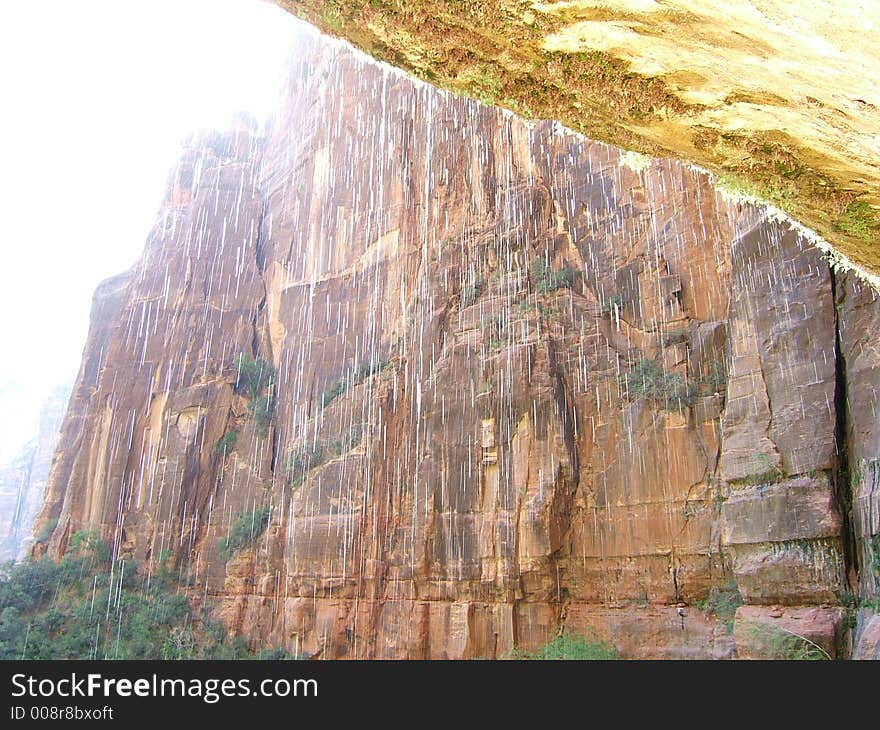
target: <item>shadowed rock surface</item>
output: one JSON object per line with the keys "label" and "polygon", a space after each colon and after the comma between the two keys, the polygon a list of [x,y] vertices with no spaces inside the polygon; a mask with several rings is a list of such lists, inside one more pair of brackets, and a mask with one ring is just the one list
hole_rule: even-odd
{"label": "shadowed rock surface", "polygon": [[[836,276],[818,250],[760,209],[726,202],[701,174],[668,159],[630,170],[621,150],[576,135],[553,123],[528,124],[502,111],[413,82],[334,44],[309,39],[311,50],[292,72],[284,108],[265,138],[256,139],[245,122],[224,135],[194,139],[169,185],[166,204],[138,265],[96,292],[91,330],[36,530],[58,523],[42,550],[58,557],[76,530],[97,528],[119,554],[149,567],[168,550],[199,601],[249,640],[323,658],[465,658],[502,656],[515,645],[532,650],[564,626],[577,633],[593,631],[629,657],[721,658],[770,652],[737,626],[779,620],[787,631],[801,620],[811,640],[831,654],[849,652],[842,600],[876,598],[877,512],[876,468],[877,294],[853,278]],[[251,359],[266,361],[266,378],[249,388],[240,373]],[[729,618],[710,602],[728,595]]]}

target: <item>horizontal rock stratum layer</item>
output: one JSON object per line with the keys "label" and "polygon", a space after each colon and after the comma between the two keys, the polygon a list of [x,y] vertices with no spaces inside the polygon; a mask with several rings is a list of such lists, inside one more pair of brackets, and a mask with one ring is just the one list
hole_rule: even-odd
{"label": "horizontal rock stratum layer", "polygon": [[[97,291],[89,337],[37,529],[59,520],[45,549],[58,556],[77,529],[98,529],[118,554],[147,566],[170,552],[197,599],[250,641],[323,658],[498,658],[516,646],[532,648],[565,628],[602,637],[630,657],[733,657],[761,655],[752,633],[733,630],[739,622],[809,627],[809,639],[829,652],[848,652],[841,600],[876,598],[876,479],[877,295],[852,278],[835,276],[818,250],[758,208],[726,202],[703,175],[667,159],[633,171],[621,150],[575,135],[553,123],[528,124],[514,116],[409,80],[334,44],[308,38],[291,76],[284,107],[265,139],[254,139],[247,126],[193,144],[171,181],[166,206],[138,265]],[[275,371],[272,379],[241,381],[242,356],[264,359]],[[239,539],[256,523],[256,540]]]}
{"label": "horizontal rock stratum layer", "polygon": [[857,264],[880,275],[880,92],[874,71],[880,63],[880,6],[876,3],[836,3],[820,0],[487,0],[399,2],[395,0],[273,0],[277,5],[375,56],[431,82],[531,117],[557,120],[589,137],[657,156],[675,156],[723,174],[726,186],[766,198],[821,234]]}

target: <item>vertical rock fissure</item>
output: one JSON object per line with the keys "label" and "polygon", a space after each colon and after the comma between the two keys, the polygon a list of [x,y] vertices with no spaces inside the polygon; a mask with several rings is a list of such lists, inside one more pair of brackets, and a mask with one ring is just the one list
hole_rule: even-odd
{"label": "vertical rock fissure", "polygon": [[261,203],[259,216],[256,228],[257,232],[257,236],[255,244],[255,258],[258,271],[265,282],[264,276],[265,270],[264,231],[263,226],[268,206],[268,196],[265,190],[261,189],[265,181],[262,181],[257,183]]}
{"label": "vertical rock fissure", "polygon": [[843,543],[845,576],[850,591],[854,593],[861,567],[859,563],[859,552],[855,543],[855,533],[853,524],[852,485],[849,476],[850,467],[846,439],[848,414],[847,395],[846,365],[842,347],[840,329],[840,309],[838,297],[843,295],[838,288],[837,276],[832,269],[830,278],[834,308],[835,350],[835,445],[836,463],[832,473],[832,480],[834,495],[842,516],[841,538]]}
{"label": "vertical rock fissure", "polygon": [[[260,207],[256,222],[256,238],[254,250],[255,261],[258,275],[263,286],[263,293],[251,317],[252,337],[251,344],[255,358],[261,355],[261,342],[271,342],[271,337],[267,331],[261,338],[260,325],[260,316],[264,311],[271,282],[266,280],[263,232],[268,206],[267,201],[268,197],[261,184],[257,182],[257,191],[260,197]],[[270,478],[274,479],[278,453],[278,431],[273,418],[269,439],[270,453],[269,464]],[[278,379],[277,374],[270,387],[270,397],[277,401],[278,385]],[[272,363],[274,354],[270,351],[267,361]]]}

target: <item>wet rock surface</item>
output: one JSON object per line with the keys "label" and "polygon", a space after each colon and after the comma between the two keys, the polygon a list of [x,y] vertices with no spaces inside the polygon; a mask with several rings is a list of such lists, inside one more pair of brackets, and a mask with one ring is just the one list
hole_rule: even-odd
{"label": "wet rock surface", "polygon": [[[98,529],[118,553],[148,565],[169,552],[197,598],[247,640],[323,658],[466,658],[503,656],[515,646],[532,649],[565,628],[598,636],[632,657],[726,658],[750,652],[737,625],[777,604],[793,617],[818,615],[808,635],[825,648],[840,622],[838,603],[848,591],[874,592],[862,558],[847,556],[850,513],[840,475],[842,437],[867,465],[878,454],[870,418],[851,419],[852,397],[876,399],[871,329],[880,307],[856,280],[837,281],[817,249],[756,208],[727,203],[698,172],[664,159],[630,170],[620,150],[579,137],[550,122],[530,125],[506,113],[414,83],[334,45],[320,45],[291,73],[286,105],[263,140],[243,125],[218,139],[195,141],[169,185],[168,202],[137,266],[96,293],[92,327],[36,530],[58,521],[43,550],[58,556],[77,529]],[[876,535],[877,492],[858,487],[851,502],[862,552]],[[732,625],[699,604],[735,583],[745,602]],[[249,361],[264,361],[268,377],[249,390],[240,373]],[[860,326],[838,329],[849,307]]]}
{"label": "wet rock surface", "polygon": [[734,633],[739,659],[777,659],[794,660],[806,658],[821,659],[838,658],[841,644],[844,610],[840,608],[819,607],[782,609],[751,606],[738,608]]}

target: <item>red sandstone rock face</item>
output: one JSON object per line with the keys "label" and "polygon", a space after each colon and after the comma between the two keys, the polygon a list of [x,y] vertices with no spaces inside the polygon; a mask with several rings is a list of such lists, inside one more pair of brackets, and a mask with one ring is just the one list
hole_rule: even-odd
{"label": "red sandstone rock face", "polygon": [[860,569],[856,578],[852,580],[858,610],[853,657],[861,659],[880,659],[880,616],[878,612],[880,591],[880,418],[880,344],[877,333],[880,322],[880,305],[877,292],[861,285],[853,276],[838,276],[836,294],[839,328],[839,344],[844,370],[846,385],[841,399],[845,409],[844,446],[847,458],[849,516],[848,535],[852,545],[854,563]]}
{"label": "red sandstone rock face", "polygon": [[742,606],[737,612],[734,634],[739,658],[748,659],[794,659],[805,658],[802,653],[807,652],[815,659],[838,658],[838,648],[842,642],[842,625],[844,610],[840,608],[817,607],[781,608],[770,609],[757,606]]}
{"label": "red sandstone rock face", "polygon": [[876,613],[871,614],[866,613],[859,616],[860,627],[856,635],[855,645],[852,658],[858,660],[880,660],[880,614]]}
{"label": "red sandstone rock face", "polygon": [[[192,179],[190,202],[179,206],[180,188],[171,187],[169,205],[150,237],[141,261],[128,273],[104,283],[95,295],[91,330],[37,527],[51,518],[59,521],[47,548],[58,555],[75,530],[96,528],[111,536],[114,549],[144,562],[168,549],[190,560],[215,511],[214,498],[222,480],[213,446],[244,409],[233,393],[235,374],[229,367],[235,353],[251,351],[255,337],[253,320],[265,290],[255,261],[261,202],[252,180],[254,161],[217,160],[212,147],[186,153],[177,179]],[[256,472],[249,484],[259,484],[260,462],[247,464]],[[234,508],[225,499],[221,511]],[[254,501],[243,493],[236,498]]]}
{"label": "red sandstone rock face", "polygon": [[877,292],[862,285],[852,276],[840,277],[836,293],[839,318],[840,347],[846,374],[845,406],[846,410],[845,446],[847,455],[851,494],[851,536],[855,544],[857,563],[864,568],[859,575],[858,592],[861,599],[875,602],[880,594],[880,482],[880,358],[880,341],[877,334],[880,323],[880,306]]}
{"label": "red sandstone rock face", "polygon": [[[148,563],[168,549],[221,618],[251,640],[326,658],[462,658],[502,656],[515,645],[533,648],[564,627],[601,636],[632,657],[732,657],[740,648],[742,632],[729,635],[722,620],[691,605],[734,581],[748,604],[736,620],[778,604],[797,617],[838,601],[848,589],[838,470],[839,388],[876,396],[872,349],[841,331],[848,371],[864,373],[855,385],[839,381],[833,275],[817,250],[757,210],[723,202],[701,174],[665,160],[636,173],[621,164],[621,153],[546,123],[535,125],[412,82],[326,44],[292,75],[287,105],[257,154],[191,151],[170,184],[168,208],[137,267],[96,294],[93,325],[39,524],[59,519],[48,548],[58,555],[75,529],[99,528],[119,552]],[[273,363],[274,418],[262,426],[249,413],[249,398],[235,390],[234,356],[243,352]],[[216,546],[242,513],[266,506],[272,511],[265,533],[226,560]],[[845,279],[846,300],[869,325],[880,309],[856,282]],[[869,419],[846,422],[866,461],[877,456]],[[874,491],[861,502],[860,546],[877,532]],[[233,429],[238,439],[225,451],[213,446]]]}

